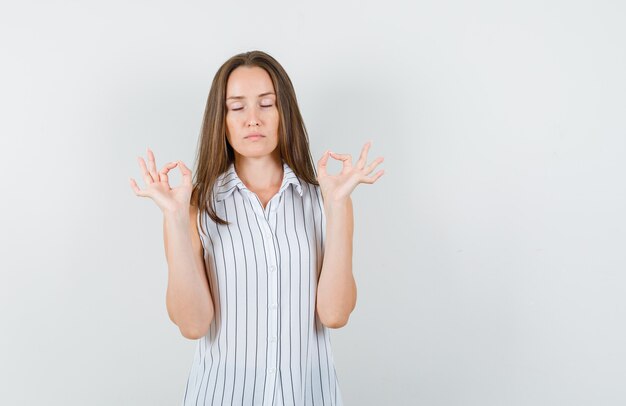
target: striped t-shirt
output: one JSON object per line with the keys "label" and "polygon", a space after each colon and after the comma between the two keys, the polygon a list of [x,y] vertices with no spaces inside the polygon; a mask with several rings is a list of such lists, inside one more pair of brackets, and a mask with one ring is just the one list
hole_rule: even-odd
{"label": "striped t-shirt", "polygon": [[299,179],[283,160],[284,176],[279,192],[263,207],[258,197],[243,184],[231,163],[227,171],[219,176],[214,187],[213,203],[218,216],[232,224],[219,226],[205,213],[198,213],[198,228],[200,216],[204,216],[207,235],[199,228],[204,251],[204,258],[216,314],[206,335],[198,340],[184,395],[183,405],[260,405],[267,406],[284,405],[339,406],[343,405],[332,353],[329,329],[319,321],[315,308],[317,283],[324,253],[325,217],[320,188]]}

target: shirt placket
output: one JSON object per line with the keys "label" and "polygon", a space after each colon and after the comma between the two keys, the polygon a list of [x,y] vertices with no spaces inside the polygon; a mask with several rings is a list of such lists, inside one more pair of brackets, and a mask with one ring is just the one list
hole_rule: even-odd
{"label": "shirt placket", "polygon": [[274,394],[278,370],[279,322],[279,300],[278,259],[276,256],[277,251],[275,244],[274,234],[272,230],[276,228],[276,218],[275,214],[280,198],[280,193],[272,198],[264,211],[260,201],[254,192],[248,191],[248,193],[251,198],[256,215],[259,217],[266,248],[265,254],[268,266],[268,299],[269,313],[267,338],[268,342],[268,355],[267,374],[269,385],[264,402],[265,405],[270,405]]}

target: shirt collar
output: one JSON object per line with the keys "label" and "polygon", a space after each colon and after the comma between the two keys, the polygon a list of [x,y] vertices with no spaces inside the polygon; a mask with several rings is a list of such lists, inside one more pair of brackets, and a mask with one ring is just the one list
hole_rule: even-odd
{"label": "shirt collar", "polygon": [[[249,190],[243,183],[237,174],[233,162],[231,162],[227,170],[216,179],[216,200],[220,202],[232,194],[235,188],[242,190]],[[283,167],[284,173],[282,183],[278,193],[279,195],[292,183],[301,197],[303,194],[302,187],[298,178],[291,168],[283,160]]]}

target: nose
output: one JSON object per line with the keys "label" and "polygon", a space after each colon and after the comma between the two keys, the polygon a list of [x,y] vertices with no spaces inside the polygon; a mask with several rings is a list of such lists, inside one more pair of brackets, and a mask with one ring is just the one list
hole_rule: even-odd
{"label": "nose", "polygon": [[255,110],[254,108],[249,110],[250,112],[249,116],[247,120],[248,126],[255,126],[259,125],[259,121],[258,116],[256,109]]}

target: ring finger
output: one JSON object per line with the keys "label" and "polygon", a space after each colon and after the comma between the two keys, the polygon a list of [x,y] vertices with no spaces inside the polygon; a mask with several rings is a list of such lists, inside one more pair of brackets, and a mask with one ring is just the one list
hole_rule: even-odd
{"label": "ring finger", "polygon": [[364,173],[365,175],[369,175],[376,167],[377,166],[384,161],[384,157],[379,157],[375,160],[368,166],[367,167]]}

